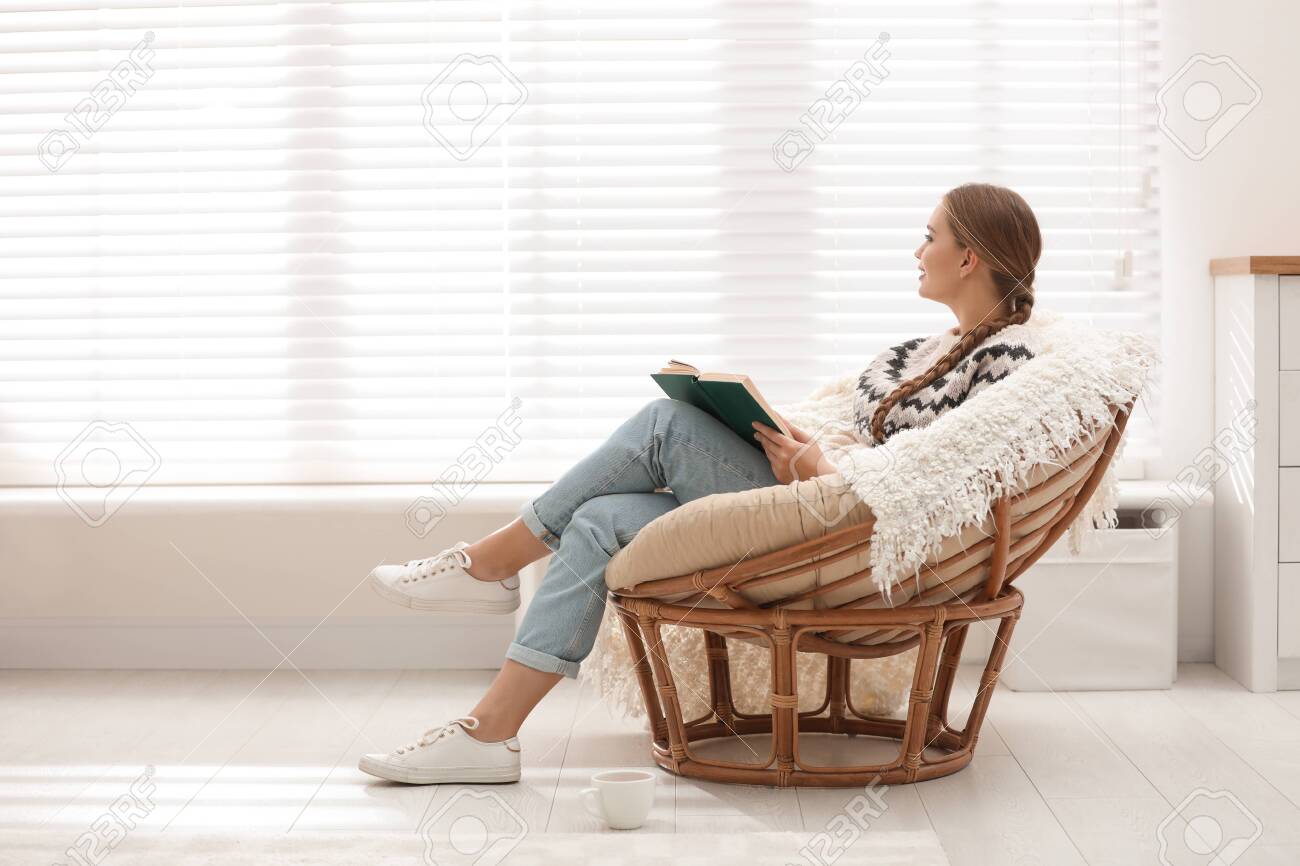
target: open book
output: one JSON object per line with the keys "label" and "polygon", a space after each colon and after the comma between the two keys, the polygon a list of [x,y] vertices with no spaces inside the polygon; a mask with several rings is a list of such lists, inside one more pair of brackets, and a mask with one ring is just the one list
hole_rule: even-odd
{"label": "open book", "polygon": [[697,406],[720,420],[757,449],[763,450],[751,422],[758,421],[791,437],[791,433],[784,423],[777,419],[776,414],[746,375],[710,372],[701,373],[696,367],[671,359],[669,364],[651,376],[669,397]]}

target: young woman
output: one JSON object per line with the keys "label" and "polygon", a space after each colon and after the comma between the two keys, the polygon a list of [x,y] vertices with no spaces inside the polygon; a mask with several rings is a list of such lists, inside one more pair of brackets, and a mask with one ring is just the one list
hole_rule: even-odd
{"label": "young woman", "polygon": [[[705,412],[682,402],[659,398],[647,404],[539,497],[525,504],[514,522],[472,543],[463,541],[429,558],[376,568],[369,582],[384,597],[417,610],[508,613],[519,607],[518,570],[551,553],[548,569],[491,686],[468,715],[455,718],[390,753],[363,755],[359,768],[381,778],[412,784],[510,782],[520,779],[520,746],[516,735],[527,715],[562,677],[574,678],[595,641],[605,607],[604,569],[608,560],[646,524],[681,504],[708,495],[789,483],[837,471],[806,431],[792,426],[793,439],[756,423],[761,453]],[[846,421],[862,448],[877,445],[899,430],[923,426],[1034,356],[1023,326],[1032,312],[1034,271],[1042,248],[1036,217],[1021,196],[1006,187],[966,183],[947,192],[929,218],[924,241],[917,249],[920,296],[949,306],[957,327],[896,345],[879,354],[862,373],[815,392],[820,409],[828,404]]]}

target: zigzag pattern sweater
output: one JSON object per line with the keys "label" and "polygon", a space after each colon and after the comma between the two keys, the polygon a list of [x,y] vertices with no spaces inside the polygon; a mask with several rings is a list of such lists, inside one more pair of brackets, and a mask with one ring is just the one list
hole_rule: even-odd
{"label": "zigzag pattern sweater", "polygon": [[[948,373],[894,406],[884,419],[883,428],[886,439],[902,429],[912,429],[925,426],[944,412],[961,404],[984,388],[1004,378],[1020,364],[1035,357],[1026,335],[1009,326],[990,336],[969,353]],[[880,403],[902,382],[924,373],[959,340],[955,331],[946,331],[927,338],[915,338],[892,347],[879,354],[858,377],[854,405],[854,427],[863,440],[871,440],[871,420]]]}
{"label": "zigzag pattern sweater", "polygon": [[[880,403],[898,384],[926,372],[959,338],[954,328],[928,337],[913,338],[880,352],[862,371],[841,376],[819,387],[803,401],[774,407],[788,421],[812,434],[818,441],[843,449],[858,445],[875,446],[870,433],[871,418]],[[1035,356],[1037,329],[1026,325],[1010,325],[989,336],[962,359],[950,372],[893,407],[884,420],[886,439],[900,430],[924,427],[944,412],[959,405]]]}

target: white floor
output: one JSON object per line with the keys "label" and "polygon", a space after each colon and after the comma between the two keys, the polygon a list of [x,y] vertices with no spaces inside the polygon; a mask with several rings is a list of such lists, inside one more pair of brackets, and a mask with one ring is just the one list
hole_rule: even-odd
{"label": "white floor", "polygon": [[[137,832],[171,834],[369,832],[409,836],[460,791],[493,791],[533,834],[602,831],[578,806],[577,794],[597,769],[648,764],[648,737],[636,721],[615,720],[573,680],[562,681],[521,730],[525,776],[519,785],[405,786],[378,781],[356,770],[357,755],[409,742],[434,723],[468,711],[493,672],[280,672],[269,675],[248,671],[0,671],[0,831],[41,829],[72,844],[114,804],[149,766],[155,787]],[[1224,837],[1211,850],[1237,839],[1250,843],[1232,864],[1300,863],[1300,693],[1252,694],[1210,665],[1182,665],[1172,691],[1017,693],[999,685],[973,764],[953,777],[886,790],[884,814],[872,822],[871,830],[935,833],[951,864],[1160,864],[1160,826],[1166,824],[1168,866],[1211,862],[1208,855],[1180,848],[1190,830],[1180,816],[1211,815],[1193,821],[1193,844],[1220,829]],[[658,800],[643,833],[833,832],[855,790],[779,789],[694,782],[659,771]],[[967,665],[961,673],[961,698],[968,702],[979,671]],[[763,741],[750,739],[755,752],[767,754]],[[809,862],[791,850],[788,862]]]}

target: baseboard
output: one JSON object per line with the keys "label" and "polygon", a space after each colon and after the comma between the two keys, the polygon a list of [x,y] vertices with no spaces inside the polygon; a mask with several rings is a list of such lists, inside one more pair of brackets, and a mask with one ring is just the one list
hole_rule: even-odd
{"label": "baseboard", "polygon": [[281,653],[300,669],[498,669],[516,628],[514,616],[443,615],[424,617],[336,617],[321,623],[320,617],[253,617],[256,629],[241,617],[177,618],[80,617],[0,618],[0,668],[83,669],[250,669],[254,670],[291,669]]}
{"label": "baseboard", "polygon": [[1300,689],[1300,659],[1294,658],[1279,658],[1277,672],[1277,690],[1295,690]]}

